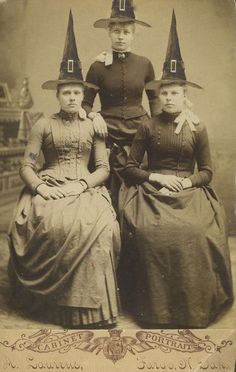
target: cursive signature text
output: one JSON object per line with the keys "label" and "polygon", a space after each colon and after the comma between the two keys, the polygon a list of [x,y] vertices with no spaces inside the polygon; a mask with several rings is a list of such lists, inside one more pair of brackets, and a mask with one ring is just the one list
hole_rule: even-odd
{"label": "cursive signature text", "polygon": [[177,372],[184,371],[188,372],[195,371],[196,367],[198,367],[197,371],[229,371],[231,370],[230,366],[223,362],[221,358],[217,358],[216,360],[212,361],[200,361],[193,363],[191,357],[187,358],[183,358],[179,360],[173,361],[168,361],[164,360],[158,361],[149,361],[145,359],[138,357],[137,360],[138,363],[137,368],[139,370],[148,371],[150,370],[155,371],[159,371],[168,372],[175,371]]}

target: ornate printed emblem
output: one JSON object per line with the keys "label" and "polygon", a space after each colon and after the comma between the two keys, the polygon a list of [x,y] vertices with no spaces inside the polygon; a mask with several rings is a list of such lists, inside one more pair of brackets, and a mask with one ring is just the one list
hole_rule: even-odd
{"label": "ornate printed emblem", "polygon": [[158,349],[164,353],[169,353],[173,351],[188,353],[204,352],[208,354],[219,352],[224,348],[233,344],[232,340],[222,340],[219,346],[211,340],[207,334],[204,339],[199,338],[191,331],[187,329],[186,330],[166,331],[168,330],[148,331],[144,330],[136,332],[136,337],[126,336],[121,336],[122,330],[113,329],[108,331],[110,337],[98,337],[94,338],[94,333],[91,331],[71,331],[67,330],[60,332],[54,331],[47,329],[43,329],[29,336],[22,334],[20,339],[11,344],[7,341],[0,341],[0,345],[12,349],[12,351],[19,351],[28,350],[39,353],[52,353],[54,352],[65,353],[71,350],[72,348],[86,352],[95,352],[97,356],[102,350],[104,357],[110,360],[114,363],[124,358],[128,352],[134,355],[143,352],[154,349]]}
{"label": "ornate printed emblem", "polygon": [[110,339],[109,337],[104,343],[103,351],[106,358],[110,359],[114,362],[118,361],[120,359],[124,358],[125,355],[127,351],[127,346],[120,336],[122,332],[122,330],[111,330],[109,331],[110,335]]}

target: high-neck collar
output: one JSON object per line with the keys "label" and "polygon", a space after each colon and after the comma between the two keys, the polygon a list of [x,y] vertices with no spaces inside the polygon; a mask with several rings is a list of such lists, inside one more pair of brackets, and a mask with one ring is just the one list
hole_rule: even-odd
{"label": "high-neck collar", "polygon": [[116,59],[126,59],[131,53],[131,51],[126,51],[124,52],[120,51],[112,50],[113,56]]}
{"label": "high-neck collar", "polygon": [[161,114],[163,121],[168,122],[174,122],[176,118],[180,115],[180,112],[174,113],[169,113],[165,111],[164,112],[163,110]]}
{"label": "high-neck collar", "polygon": [[79,112],[67,112],[63,110],[60,110],[59,115],[61,118],[61,119],[72,122],[73,121],[74,121],[79,118]]}

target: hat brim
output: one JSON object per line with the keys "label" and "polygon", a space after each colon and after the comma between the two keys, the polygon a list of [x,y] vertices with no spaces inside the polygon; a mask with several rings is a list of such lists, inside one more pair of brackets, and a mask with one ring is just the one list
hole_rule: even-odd
{"label": "hat brim", "polygon": [[154,80],[149,82],[145,85],[145,89],[150,90],[154,89],[156,90],[160,88],[163,85],[179,84],[183,85],[183,84],[191,87],[199,89],[203,89],[204,88],[197,84],[186,80],[178,79],[166,79],[162,80]]}
{"label": "hat brim", "polygon": [[116,18],[110,18],[106,19],[106,18],[95,21],[93,25],[96,28],[108,28],[111,23],[123,23],[132,22],[145,27],[152,27],[151,25],[145,22],[131,18],[127,17],[118,17]]}
{"label": "hat brim", "polygon": [[49,80],[43,83],[41,86],[42,89],[51,90],[57,90],[58,86],[68,84],[80,84],[84,86],[85,87],[92,88],[98,90],[99,90],[99,87],[95,85],[82,80],[72,79],[63,79],[61,80]]}

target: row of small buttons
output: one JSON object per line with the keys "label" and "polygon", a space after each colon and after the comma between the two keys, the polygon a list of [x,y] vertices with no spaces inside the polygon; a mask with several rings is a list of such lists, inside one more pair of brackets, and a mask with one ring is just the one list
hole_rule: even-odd
{"label": "row of small buttons", "polygon": [[158,140],[157,144],[160,145],[161,132],[159,127],[158,132]]}

